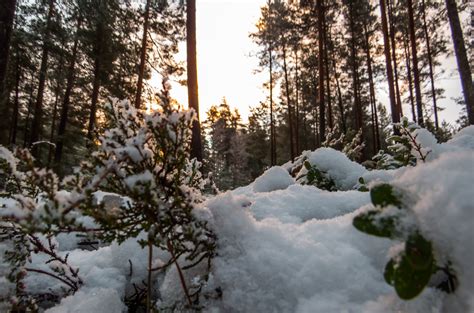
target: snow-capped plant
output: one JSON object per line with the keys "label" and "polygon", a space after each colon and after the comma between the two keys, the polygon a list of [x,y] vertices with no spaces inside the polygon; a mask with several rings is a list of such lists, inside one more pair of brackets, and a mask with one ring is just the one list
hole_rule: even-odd
{"label": "snow-capped plant", "polygon": [[418,227],[415,216],[404,203],[401,190],[396,190],[389,184],[380,184],[371,188],[370,195],[374,208],[361,213],[352,220],[355,228],[370,235],[389,238],[401,242],[391,248],[391,258],[385,267],[384,276],[386,282],[394,287],[399,297],[406,300],[412,299],[419,295],[430,282],[435,274],[440,273],[443,277],[441,282],[436,282],[436,287],[447,292],[453,292],[456,287],[456,278],[449,265],[439,266],[436,261],[432,243],[423,236]]}
{"label": "snow-capped plant", "polygon": [[[78,275],[79,270],[68,263],[68,255],[62,256],[58,252],[54,237],[57,233],[82,228],[75,221],[76,215],[70,211],[77,206],[81,198],[77,191],[83,187],[82,182],[78,176],[71,176],[62,181],[50,170],[35,167],[34,160],[28,150],[18,149],[13,153],[4,147],[0,147],[0,175],[1,179],[0,190],[0,218],[0,241],[8,247],[5,252],[3,258],[10,266],[7,277],[15,286],[14,294],[10,297],[11,311],[35,310],[36,306],[34,297],[27,292],[24,280],[29,273],[43,274],[53,278],[62,283],[62,293],[55,296],[60,297],[76,292],[82,284],[82,280]],[[47,269],[33,267],[30,260],[34,254],[40,254],[46,257],[45,262]],[[65,189],[76,190],[70,193]]]}
{"label": "snow-capped plant", "polygon": [[303,165],[307,171],[305,173],[297,177],[296,179],[300,184],[307,185],[311,185],[315,186],[320,189],[331,191],[337,191],[335,183],[331,178],[326,172],[320,170],[316,165],[312,165],[308,160],[303,161]]}
{"label": "snow-capped plant", "polygon": [[[210,260],[214,256],[215,242],[215,235],[209,228],[206,221],[196,218],[194,210],[203,199],[201,192],[206,182],[199,171],[200,163],[189,159],[191,129],[196,113],[192,110],[182,110],[172,105],[166,86],[160,97],[160,107],[148,113],[134,108],[128,101],[113,100],[106,111],[111,125],[99,139],[100,143],[97,151],[92,154],[92,162],[83,165],[82,171],[92,177],[91,181],[104,180],[100,185],[101,190],[115,193],[128,199],[110,210],[105,210],[99,205],[84,208],[85,212],[95,218],[105,231],[102,236],[108,240],[116,240],[120,243],[129,238],[134,238],[144,231],[148,235],[139,242],[143,247],[147,247],[149,252],[149,264],[147,308],[151,310],[152,271],[165,271],[170,266],[175,265],[189,306],[197,305],[199,294],[191,294],[186,284],[182,271],[195,266],[205,261],[210,267]],[[170,253],[170,261],[158,267],[153,267],[152,247],[157,247]]]}
{"label": "snow-capped plant", "polygon": [[362,129],[357,132],[357,133],[354,137],[351,142],[346,143],[342,151],[349,159],[353,160],[357,160],[361,158],[362,156],[362,152],[365,146],[365,145],[362,140]]}
{"label": "snow-capped plant", "polygon": [[418,139],[418,135],[415,131],[421,128],[416,123],[408,121],[407,117],[403,117],[400,123],[393,124],[399,129],[400,135],[392,135],[388,140],[393,143],[388,148],[389,152],[388,154],[381,150],[372,159],[377,162],[377,168],[384,169],[393,169],[405,166],[415,166],[419,162],[425,162],[427,157],[431,150],[422,146],[422,145]]}

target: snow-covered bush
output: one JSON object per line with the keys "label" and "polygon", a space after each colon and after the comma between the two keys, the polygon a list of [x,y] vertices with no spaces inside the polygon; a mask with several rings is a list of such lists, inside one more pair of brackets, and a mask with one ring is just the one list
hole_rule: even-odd
{"label": "snow-covered bush", "polygon": [[[106,113],[109,124],[99,139],[97,150],[75,170],[75,174],[60,180],[52,170],[36,168],[34,160],[27,150],[17,150],[15,154],[0,146],[0,243],[5,252],[2,261],[10,263],[8,277],[14,284],[10,301],[12,310],[22,311],[35,308],[34,297],[41,297],[28,290],[24,281],[30,273],[41,274],[52,277],[63,284],[58,287],[48,287],[48,301],[57,302],[63,297],[76,293],[83,283],[79,267],[70,264],[69,254],[59,250],[58,240],[61,236],[79,232],[83,234],[91,233],[105,244],[112,243],[112,246],[133,240],[138,241],[142,249],[147,247],[146,260],[146,277],[141,275],[143,282],[131,280],[136,292],[124,301],[139,307],[147,307],[148,312],[157,307],[158,299],[153,287],[158,274],[165,275],[171,266],[176,268],[184,296],[183,300],[188,308],[198,308],[201,286],[205,283],[215,249],[215,234],[207,225],[207,221],[197,215],[195,209],[204,199],[201,191],[207,183],[199,171],[200,163],[189,158],[191,129],[196,113],[192,110],[182,110],[172,104],[166,87],[160,97],[161,102],[159,109],[149,112],[137,110],[127,101],[112,100]],[[191,287],[186,280],[184,272],[199,265],[204,269],[198,279],[194,279]],[[87,271],[89,285],[87,291],[76,296],[83,299],[95,286],[102,287],[102,282],[91,284],[93,268]],[[122,286],[114,290],[102,290],[116,299],[124,291]],[[60,302],[75,306],[77,302],[69,297]],[[93,229],[82,224],[85,218],[92,219]],[[82,259],[74,254],[74,264],[83,263]],[[135,271],[129,255],[130,275]]]}
{"label": "snow-covered bush", "polygon": [[389,153],[385,153],[383,150],[379,151],[377,155],[373,157],[373,160],[377,162],[377,168],[384,169],[393,169],[405,166],[413,166],[417,164],[417,162],[425,162],[429,153],[431,153],[430,144],[436,143],[436,139],[428,130],[420,128],[416,123],[410,121],[405,117],[403,117],[400,123],[393,124],[400,131],[400,135],[394,134],[388,140],[393,143],[388,147]]}
{"label": "snow-covered bush", "polygon": [[[76,214],[71,212],[84,198],[78,191],[84,187],[83,182],[78,175],[72,175],[61,181],[53,171],[35,167],[34,160],[28,150],[18,149],[13,153],[4,147],[0,147],[0,174],[2,182],[0,186],[0,242],[6,245],[3,260],[9,264],[7,278],[14,286],[9,299],[12,311],[37,310],[35,298],[44,297],[45,294],[30,293],[24,281],[28,273],[36,273],[46,275],[62,283],[59,290],[53,290],[52,297],[61,297],[76,292],[83,283],[79,275],[79,270],[68,263],[68,255],[61,255],[58,251],[57,243],[54,236],[62,232],[72,229],[80,229],[81,225],[76,222]],[[42,255],[44,259],[43,266],[39,268],[31,266],[32,255]]]}
{"label": "snow-covered bush", "polygon": [[[100,143],[98,151],[93,153],[91,162],[83,164],[82,172],[91,177],[92,181],[102,180],[100,189],[129,199],[106,211],[101,205],[84,207],[85,212],[94,218],[105,230],[102,234],[103,238],[120,242],[136,237],[141,233],[148,234],[138,242],[149,250],[148,263],[149,271],[147,283],[148,294],[147,303],[149,309],[152,305],[151,301],[152,271],[164,271],[170,266],[176,266],[188,305],[192,306],[199,303],[199,293],[191,293],[181,272],[205,261],[210,267],[210,261],[214,254],[215,244],[215,234],[208,228],[207,222],[195,217],[193,210],[203,199],[201,192],[206,182],[199,171],[200,163],[189,159],[191,129],[196,113],[192,110],[184,111],[172,106],[166,90],[162,94],[160,108],[149,113],[137,110],[127,101],[113,101],[108,109],[108,119],[112,124],[99,139]],[[171,257],[169,261],[158,266],[153,264],[153,246],[170,253]],[[181,266],[177,260],[184,262]]]}
{"label": "snow-covered bush", "polygon": [[385,267],[384,277],[387,283],[393,286],[400,298],[408,300],[418,296],[428,284],[434,275],[438,274],[436,287],[448,292],[454,292],[456,279],[449,265],[449,261],[445,264],[437,264],[434,254],[432,243],[421,234],[415,216],[403,201],[407,196],[400,190],[396,190],[389,184],[380,184],[371,188],[370,192],[373,209],[366,210],[355,217],[352,224],[359,230],[371,235],[395,239],[401,242],[391,248],[392,257]]}

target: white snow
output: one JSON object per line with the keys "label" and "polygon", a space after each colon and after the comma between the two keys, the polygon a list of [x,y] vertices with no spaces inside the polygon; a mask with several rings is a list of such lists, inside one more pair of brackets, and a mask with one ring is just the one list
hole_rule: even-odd
{"label": "white snow", "polygon": [[[200,297],[206,312],[220,313],[229,312],[363,313],[417,313],[474,312],[474,248],[473,241],[474,213],[474,127],[469,127],[456,134],[448,143],[438,144],[431,135],[423,130],[416,130],[417,140],[423,147],[431,150],[426,163],[395,170],[368,170],[336,150],[325,148],[303,154],[310,163],[329,175],[340,191],[330,192],[311,186],[298,184],[288,172],[297,166],[289,163],[282,167],[272,167],[250,185],[208,199],[195,213],[208,221],[218,237],[217,255],[213,260],[208,282],[202,291],[202,295],[214,295],[216,288],[222,289],[222,298]],[[367,235],[351,226],[354,216],[371,207],[369,193],[356,191],[361,176],[369,187],[378,182],[388,182],[403,191],[414,218],[423,235],[433,243],[436,260],[440,264],[450,260],[459,280],[459,287],[454,294],[449,295],[428,286],[416,299],[409,301],[400,300],[392,287],[384,281],[383,272],[386,262],[404,245],[391,240]],[[116,243],[91,251],[79,250],[71,234],[57,237],[61,255],[69,254],[70,263],[79,269],[85,283],[76,294],[63,299],[59,304],[45,312],[121,312],[127,310],[122,300],[130,291],[132,284],[145,280],[147,273],[147,250],[141,248],[133,237],[120,245]],[[176,269],[173,265],[166,273],[154,273],[154,285],[162,297],[161,304],[168,305],[184,299]],[[30,291],[55,290],[60,286],[58,282],[40,275],[30,275],[27,282]],[[203,266],[184,273],[189,285],[205,273]],[[155,248],[153,265],[161,264],[169,260],[170,255]],[[129,179],[130,187],[147,180],[146,175],[142,173]],[[42,269],[44,257],[34,256],[31,265]],[[5,293],[9,288],[6,284],[0,291]],[[97,197],[99,201],[105,193],[98,192]],[[93,225],[93,221],[84,219],[84,223]],[[297,175],[306,173],[303,166]],[[187,262],[180,257],[180,264]]]}
{"label": "white snow", "polygon": [[261,176],[257,178],[253,184],[253,190],[256,192],[268,192],[276,190],[285,189],[290,185],[294,184],[294,179],[289,175],[288,171],[282,167],[276,166],[271,168],[264,172]]}

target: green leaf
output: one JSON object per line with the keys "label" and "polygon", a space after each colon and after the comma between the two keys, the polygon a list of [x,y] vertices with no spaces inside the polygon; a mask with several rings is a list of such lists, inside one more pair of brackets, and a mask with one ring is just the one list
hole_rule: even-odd
{"label": "green leaf", "polygon": [[378,206],[385,207],[389,205],[393,205],[399,207],[400,207],[401,203],[400,201],[394,193],[393,188],[391,185],[387,184],[379,184],[381,185],[374,186],[370,191],[371,198],[372,202],[375,206]]}
{"label": "green leaf", "polygon": [[387,217],[378,217],[381,211],[377,210],[372,210],[360,214],[353,219],[353,226],[358,229],[358,230],[368,234],[380,237],[384,237],[391,238],[395,237],[396,231],[396,226],[398,222],[395,216]]}
{"label": "green leaf", "polygon": [[393,280],[395,289],[398,295],[401,299],[408,300],[413,299],[421,293],[428,283],[431,277],[432,273],[432,268],[431,266],[426,269],[415,269],[410,263],[405,254],[401,258],[399,263],[394,267]]}
{"label": "green leaf", "polygon": [[386,265],[384,272],[384,278],[385,280],[388,284],[393,286],[394,284],[395,265],[396,264],[394,260],[392,258]]}
{"label": "green leaf", "polygon": [[431,243],[427,240],[417,232],[411,235],[410,235],[406,242],[405,249],[407,260],[415,269],[419,269],[421,270],[429,268],[433,265],[434,257],[433,258],[432,247]]}
{"label": "green leaf", "polygon": [[309,171],[309,169],[310,171],[312,167],[309,161],[306,160],[304,163],[305,168]]}

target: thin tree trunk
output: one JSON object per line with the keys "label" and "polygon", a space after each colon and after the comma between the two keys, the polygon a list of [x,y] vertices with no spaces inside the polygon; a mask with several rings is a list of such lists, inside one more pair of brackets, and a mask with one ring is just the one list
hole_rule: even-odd
{"label": "thin tree trunk", "polygon": [[295,128],[296,150],[296,154],[299,155],[301,150],[299,136],[300,136],[300,132],[299,131],[300,125],[299,120],[300,120],[299,99],[299,88],[298,57],[298,49],[299,48],[295,47],[295,89],[296,93],[295,102]]}
{"label": "thin tree trunk", "polygon": [[431,47],[426,18],[426,9],[425,0],[422,0],[421,4],[422,8],[423,24],[423,29],[425,37],[428,59],[429,73],[430,77],[431,89],[433,103],[433,107],[435,122],[435,129],[438,130],[439,128],[438,110],[437,105],[436,91],[435,86],[434,71],[434,67],[432,57]]}
{"label": "thin tree trunk", "polygon": [[135,101],[135,108],[139,109],[141,106],[141,98],[143,86],[143,82],[146,62],[147,56],[147,50],[148,42],[147,40],[149,24],[149,16],[150,12],[151,0],[146,0],[143,31],[140,55],[140,60],[139,71]]}
{"label": "thin tree trunk", "polygon": [[[33,145],[33,143],[37,142],[40,137],[42,128],[43,104],[45,87],[48,65],[51,26],[54,9],[54,0],[49,0],[49,5],[47,18],[46,23],[46,29],[44,34],[43,43],[43,48],[40,69],[38,87],[37,95],[35,104],[33,121],[32,125],[29,146]],[[39,146],[34,146],[32,150],[33,155],[37,157],[39,156]]]}
{"label": "thin tree trunk", "polygon": [[285,87],[287,102],[288,117],[288,121],[290,145],[290,152],[291,160],[293,163],[295,156],[294,143],[293,130],[293,126],[292,109],[290,92],[287,66],[286,57],[286,47],[287,46],[283,45],[283,66],[285,83]]}
{"label": "thin tree trunk", "polygon": [[269,89],[270,87],[269,93],[270,91],[270,134],[271,162],[271,166],[274,166],[276,163],[276,148],[275,133],[273,115],[273,71],[272,67],[273,63],[272,58],[272,51],[270,47],[269,52],[269,62],[270,84]]}
{"label": "thin tree trunk", "polygon": [[96,48],[94,64],[94,73],[93,86],[89,118],[87,138],[90,140],[92,140],[95,128],[96,115],[98,100],[100,92],[101,82],[102,63],[103,43],[102,43],[104,36],[104,28],[103,21],[99,20],[97,23],[96,36]]}
{"label": "thin tree trunk", "polygon": [[[8,93],[6,83],[7,72],[10,48],[10,44],[16,5],[16,0],[2,0],[0,4],[0,116],[8,116],[9,109],[8,104]],[[8,135],[8,128],[6,124],[2,127],[0,127],[0,144],[6,144],[9,140]],[[5,120],[1,123],[6,123],[9,121]]]}
{"label": "thin tree trunk", "polygon": [[15,93],[13,111],[12,122],[10,134],[10,138],[9,142],[13,145],[16,145],[17,130],[18,126],[19,108],[19,87],[22,75],[21,70],[19,54],[19,50],[17,53],[16,63],[17,61],[16,68],[15,90]]}
{"label": "thin tree trunk", "polygon": [[355,129],[358,131],[362,129],[362,110],[360,101],[359,97],[358,70],[357,59],[356,61],[357,56],[355,42],[355,26],[353,14],[353,4],[351,0],[349,11],[350,27],[350,31],[351,35],[350,44],[352,64],[352,78],[354,97],[355,121]]}
{"label": "thin tree trunk", "polygon": [[64,136],[66,128],[68,121],[68,115],[71,95],[74,84],[75,78],[75,66],[77,58],[78,46],[79,38],[79,34],[82,22],[82,18],[80,15],[78,18],[76,31],[75,38],[72,51],[72,55],[68,67],[66,86],[63,102],[61,110],[60,121],[58,127],[58,131],[57,136],[55,153],[54,158],[54,163],[59,164],[61,160],[64,142]]}
{"label": "thin tree trunk", "polygon": [[393,25],[393,11],[392,0],[388,0],[388,6],[389,30],[391,42],[391,47],[393,62],[394,78],[396,98],[398,109],[401,118],[403,115],[402,103],[401,99],[399,86],[398,79],[398,65],[396,52],[395,29]]}
{"label": "thin tree trunk", "polygon": [[409,86],[408,84],[409,90],[409,99],[411,107],[412,117],[413,122],[416,122],[416,117],[414,100],[413,91],[413,86],[411,66],[411,58],[409,50],[408,43],[406,38],[405,36],[404,43],[404,48],[406,61],[407,75]]}
{"label": "thin tree trunk", "polygon": [[28,146],[29,128],[31,112],[33,104],[34,92],[34,86],[33,82],[34,78],[32,73],[31,76],[30,85],[30,89],[28,101],[27,114],[25,118],[24,131],[23,144],[23,148],[25,148]]}
{"label": "thin tree trunk", "polygon": [[[380,0],[381,19],[382,23],[382,28],[384,44],[384,51],[386,62],[386,66],[387,78],[389,90],[389,95],[391,110],[392,122],[396,123],[400,122],[400,115],[396,104],[395,97],[392,63],[390,49],[390,44],[389,40],[387,20],[385,0]],[[398,133],[398,129],[394,128],[395,133]]]}
{"label": "thin tree trunk", "polygon": [[456,2],[455,0],[446,0],[446,4],[448,16],[450,23],[451,30],[455,53],[463,91],[464,98],[466,106],[469,124],[474,126],[474,89],[469,61],[467,56],[463,34],[459,18]]}
{"label": "thin tree trunk", "polygon": [[[60,96],[60,86],[61,88],[60,82],[58,82],[55,94],[55,100],[53,109],[52,122],[50,134],[49,138],[49,142],[52,143],[54,140],[54,134],[56,126],[57,110],[59,100]],[[51,144],[49,146],[48,159],[47,164],[50,165],[53,153],[53,145]],[[60,63],[60,72],[62,72],[62,56],[59,65]]]}
{"label": "thin tree trunk", "polygon": [[326,21],[324,18],[324,54],[325,70],[326,78],[327,100],[327,109],[328,123],[329,129],[333,130],[334,124],[333,122],[332,103],[330,85],[330,73],[329,68],[328,47],[329,43],[327,35],[330,31],[327,26]]}
{"label": "thin tree trunk", "polygon": [[320,142],[323,142],[325,139],[325,130],[326,126],[325,119],[325,102],[324,79],[325,78],[324,71],[324,15],[323,0],[317,0],[318,22],[318,64],[319,86],[318,90],[319,112],[320,117],[319,126],[319,132]]}
{"label": "thin tree trunk", "polygon": [[341,124],[342,128],[342,131],[345,135],[347,132],[347,128],[345,118],[343,102],[342,98],[342,94],[339,81],[339,76],[337,70],[335,56],[334,52],[332,50],[331,56],[332,54],[332,59],[334,74],[335,79],[336,83],[336,87],[338,102],[338,106],[340,113]]}
{"label": "thin tree trunk", "polygon": [[424,126],[424,122],[422,106],[422,97],[420,83],[419,71],[418,66],[417,45],[416,41],[415,28],[414,18],[413,5],[412,0],[407,0],[408,11],[409,23],[409,29],[411,48],[412,52],[413,68],[414,80],[415,94],[417,113],[417,120],[418,124],[422,127]]}
{"label": "thin tree trunk", "polygon": [[372,66],[372,60],[370,52],[370,47],[369,36],[367,28],[367,25],[364,25],[365,45],[366,51],[367,65],[369,80],[369,88],[371,109],[373,132],[374,154],[379,150],[379,138],[378,125],[378,121],[375,117],[376,113],[376,104],[375,89],[373,77]]}
{"label": "thin tree trunk", "polygon": [[202,162],[202,143],[199,116],[198,82],[196,52],[196,0],[187,0],[186,4],[187,6],[187,16],[186,27],[187,35],[186,39],[187,47],[187,66],[188,88],[189,107],[195,110],[197,118],[193,123],[192,131],[191,150],[191,157],[196,159]]}

